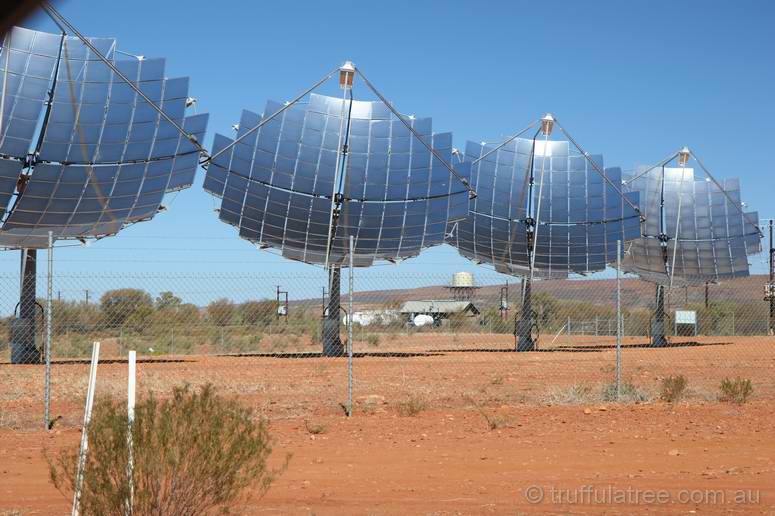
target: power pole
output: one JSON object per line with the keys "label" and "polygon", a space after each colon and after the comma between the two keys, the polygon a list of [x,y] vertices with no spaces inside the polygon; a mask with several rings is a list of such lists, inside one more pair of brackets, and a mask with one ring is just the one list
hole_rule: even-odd
{"label": "power pole", "polygon": [[89,290],[87,289],[85,289],[85,301],[88,306],[89,303]]}

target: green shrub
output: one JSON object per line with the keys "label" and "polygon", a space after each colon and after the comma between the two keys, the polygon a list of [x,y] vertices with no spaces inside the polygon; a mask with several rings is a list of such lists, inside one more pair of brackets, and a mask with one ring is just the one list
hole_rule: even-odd
{"label": "green shrub", "polygon": [[[181,514],[194,515],[222,513],[237,501],[247,488],[254,487],[259,496],[264,494],[281,470],[268,470],[267,460],[272,451],[270,437],[265,420],[256,419],[254,412],[235,401],[219,397],[212,386],[206,385],[198,393],[186,387],[174,389],[170,400],[159,401],[152,396],[136,405],[132,434],[134,471],[131,484],[134,490],[132,513],[145,515],[160,514]],[[81,514],[123,514],[131,487],[127,477],[128,449],[127,441],[128,425],[125,403],[103,400],[96,405],[88,429],[89,445],[80,504]],[[58,490],[72,500],[79,453],[77,445],[49,459],[51,481]]]}
{"label": "green shrub", "polygon": [[56,357],[65,357],[69,358],[90,356],[93,342],[89,337],[75,335],[65,337],[65,336],[56,339],[52,344],[53,348],[52,355]]}
{"label": "green shrub", "polygon": [[367,337],[367,341],[370,346],[375,347],[379,345],[380,341],[380,336],[376,334],[369,334]]}
{"label": "green shrub", "polygon": [[667,402],[671,402],[679,401],[684,396],[688,381],[682,374],[677,376],[669,376],[661,380],[660,399]]}
{"label": "green shrub", "polygon": [[723,379],[720,385],[720,394],[719,399],[722,401],[729,402],[737,404],[741,404],[745,403],[752,393],[753,389],[752,383],[750,379],[743,379],[738,377],[733,380],[726,378]]}

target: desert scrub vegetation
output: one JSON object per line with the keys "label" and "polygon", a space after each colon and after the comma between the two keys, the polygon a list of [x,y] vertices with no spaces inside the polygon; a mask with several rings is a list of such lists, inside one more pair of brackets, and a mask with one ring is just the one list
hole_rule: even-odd
{"label": "desert scrub vegetation", "polygon": [[468,404],[474,407],[474,408],[482,417],[486,423],[489,430],[495,430],[502,426],[506,423],[506,419],[496,413],[490,414],[476,399],[469,395],[464,395],[463,400]]}
{"label": "desert scrub vegetation", "polygon": [[688,383],[688,381],[685,376],[681,375],[675,376],[668,376],[662,379],[660,385],[660,399],[670,403],[678,401],[684,397]]}
{"label": "desert scrub vegetation", "polygon": [[616,383],[612,382],[604,385],[601,394],[602,401],[610,402],[633,403],[647,401],[649,400],[649,395],[633,384],[629,382],[623,382],[621,385],[619,396],[617,397]]}
{"label": "desert scrub vegetation", "polygon": [[555,405],[567,405],[589,403],[595,401],[592,387],[582,384],[576,384],[568,386],[551,388],[542,398],[543,403]]}
{"label": "desert scrub vegetation", "polygon": [[[137,404],[131,432],[134,470],[131,485],[127,475],[128,453],[128,421],[125,404],[107,399],[96,404],[87,430],[89,443],[80,504],[81,514],[124,514],[131,487],[133,491],[133,505],[129,514],[149,515],[184,514],[192,516],[227,512],[248,492],[261,497],[287,465],[289,456],[279,469],[269,469],[267,461],[272,452],[272,443],[266,422],[256,417],[253,411],[234,401],[219,396],[210,384],[197,391],[187,386],[175,388],[168,400],[159,400],[151,396]],[[69,499],[73,498],[79,451],[77,445],[54,456],[48,456],[50,479],[56,488]]]}
{"label": "desert scrub vegetation", "polygon": [[312,435],[317,435],[325,433],[327,427],[321,423],[311,422],[305,420],[304,422],[307,432]]}
{"label": "desert scrub vegetation", "polygon": [[721,381],[719,400],[722,401],[738,404],[742,404],[746,402],[753,392],[753,387],[750,379],[743,379],[738,377],[734,379],[726,378]]}
{"label": "desert scrub vegetation", "polygon": [[397,403],[397,410],[399,415],[407,417],[415,416],[429,407],[429,403],[424,397],[414,394],[412,394]]}

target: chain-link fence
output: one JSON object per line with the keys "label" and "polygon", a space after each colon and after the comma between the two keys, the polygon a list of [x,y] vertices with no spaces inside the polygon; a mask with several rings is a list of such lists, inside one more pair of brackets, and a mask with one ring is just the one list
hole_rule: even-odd
{"label": "chain-link fence", "polygon": [[[689,381],[688,399],[716,399],[722,379],[740,377],[752,380],[756,397],[775,397],[775,337],[768,335],[768,305],[760,296],[765,278],[755,276],[718,285],[673,289],[667,294],[666,327],[668,346],[651,347],[656,287],[636,279],[621,279],[622,338],[617,338],[617,280],[540,280],[532,285],[532,334],[536,350],[516,353],[518,320],[522,318],[520,283],[490,272],[455,278],[431,274],[400,274],[382,267],[355,271],[352,299],[348,291],[348,270],[342,270],[341,317],[326,316],[331,307],[328,275],[322,270],[302,275],[251,274],[141,275],[54,274],[51,286],[51,419],[61,417],[65,423],[78,424],[86,390],[88,362],[94,340],[102,343],[97,395],[125,395],[127,350],[137,350],[140,392],[167,393],[173,384],[211,382],[224,392],[237,396],[273,417],[291,417],[347,411],[349,367],[352,363],[353,412],[412,409],[414,405],[439,407],[470,404],[557,403],[616,399],[617,347],[621,358],[621,395],[644,401],[658,396],[661,378],[683,374]],[[29,427],[43,424],[45,367],[12,364],[12,344],[4,337],[0,357],[0,426]],[[20,277],[0,276],[2,335],[10,335],[18,309]],[[324,320],[337,320],[344,350],[343,357],[323,354]],[[38,299],[35,344],[42,351],[46,346],[47,298]],[[47,277],[39,275],[37,292],[46,292]]]}

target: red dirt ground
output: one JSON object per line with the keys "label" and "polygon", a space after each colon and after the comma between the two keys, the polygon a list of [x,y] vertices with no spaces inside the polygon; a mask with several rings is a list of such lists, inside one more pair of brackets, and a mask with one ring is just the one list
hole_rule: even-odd
{"label": "red dirt ground", "polygon": [[[263,500],[250,500],[236,512],[247,514],[457,514],[534,512],[608,513],[775,513],[775,342],[765,338],[703,341],[703,346],[658,349],[624,348],[624,379],[654,400],[662,376],[683,373],[689,380],[688,400],[673,405],[659,401],[631,404],[603,403],[596,398],[613,376],[614,351],[598,338],[597,349],[584,351],[582,338],[569,343],[576,349],[524,354],[470,351],[481,346],[481,336],[460,336],[456,342],[412,342],[412,348],[425,351],[456,350],[418,357],[360,357],[355,360],[355,416],[344,419],[340,405],[346,398],[346,363],[343,359],[305,358],[181,356],[165,362],[138,363],[138,392],[168,393],[170,387],[186,381],[198,385],[211,380],[225,395],[236,397],[270,419],[278,460],[287,452],[294,453],[289,466]],[[0,514],[63,514],[70,503],[49,485],[43,451],[77,444],[88,366],[83,363],[56,363],[53,368],[51,417],[62,416],[52,432],[42,432],[42,367],[0,365]],[[721,377],[740,376],[753,380],[754,397],[741,407],[715,401]],[[126,396],[126,363],[100,363],[97,396]],[[579,385],[588,386],[592,396],[569,405],[558,396]],[[426,408],[412,417],[399,415],[402,401],[417,398]],[[533,484],[544,490],[544,501],[531,505],[524,490]],[[324,426],[324,433],[311,436],[304,421]],[[646,504],[646,497],[670,496],[664,503]],[[384,351],[391,343],[384,339],[373,351]],[[492,348],[504,348],[508,343],[493,342]],[[736,496],[748,503],[734,504]],[[496,422],[491,431],[487,419]]]}
{"label": "red dirt ground", "polygon": [[[290,466],[262,500],[249,500],[238,512],[246,514],[448,514],[537,512],[607,512],[718,513],[772,514],[775,509],[775,413],[769,402],[754,402],[740,408],[718,403],[671,406],[667,404],[554,407],[503,407],[495,411],[503,420],[503,426],[491,431],[482,416],[474,410],[427,411],[410,418],[387,412],[350,418],[330,417],[315,420],[326,427],[324,434],[310,435],[300,420],[283,420],[272,423],[278,454],[293,452]],[[0,431],[0,513],[63,514],[70,503],[49,485],[42,450],[77,443],[78,430],[66,430],[58,433]],[[642,498],[664,489],[673,500],[653,505],[621,503],[605,507],[606,489],[630,490]],[[533,484],[544,489],[544,502],[530,504],[524,490]],[[590,503],[583,490],[588,485],[596,487],[600,504]],[[747,504],[733,504],[734,496],[747,496]]]}

